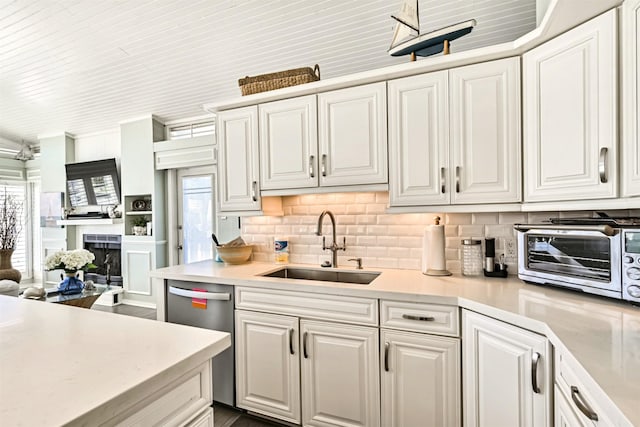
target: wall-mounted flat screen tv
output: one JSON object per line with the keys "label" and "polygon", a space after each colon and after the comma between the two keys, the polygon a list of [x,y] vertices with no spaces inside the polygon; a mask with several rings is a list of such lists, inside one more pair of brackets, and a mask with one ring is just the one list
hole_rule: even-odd
{"label": "wall-mounted flat screen tv", "polygon": [[88,162],[65,164],[66,171],[67,185],[70,203],[72,207],[77,207],[95,205],[116,205],[120,203],[120,187],[115,158]]}

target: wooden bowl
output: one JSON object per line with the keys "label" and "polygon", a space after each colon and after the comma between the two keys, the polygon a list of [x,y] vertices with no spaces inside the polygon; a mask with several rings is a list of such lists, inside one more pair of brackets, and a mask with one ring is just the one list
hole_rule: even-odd
{"label": "wooden bowl", "polygon": [[235,246],[231,247],[225,246],[219,246],[216,248],[219,256],[226,264],[242,264],[246,262],[250,259],[252,252],[252,245],[245,245],[243,246]]}

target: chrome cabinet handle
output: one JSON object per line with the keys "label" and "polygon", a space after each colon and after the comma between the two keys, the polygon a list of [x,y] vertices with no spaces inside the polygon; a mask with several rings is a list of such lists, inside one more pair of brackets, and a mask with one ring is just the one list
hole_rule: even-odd
{"label": "chrome cabinet handle", "polygon": [[540,355],[538,352],[534,352],[532,355],[531,372],[532,388],[534,393],[539,394],[540,394],[540,389],[538,384],[537,377],[538,364],[540,359]]}
{"label": "chrome cabinet handle", "polygon": [[455,182],[456,193],[459,193],[460,191],[460,175],[461,167],[457,166],[456,167],[455,171],[456,177],[456,184]]}
{"label": "chrome cabinet handle", "polygon": [[441,167],[440,171],[441,187],[441,193],[444,194],[446,190],[446,186],[445,169],[444,167]]}
{"label": "chrome cabinet handle", "polygon": [[589,419],[594,421],[598,421],[598,417],[597,413],[592,410],[586,402],[584,402],[582,397],[579,392],[578,388],[575,386],[571,386],[571,396],[573,401],[580,411]]}
{"label": "chrome cabinet handle", "polygon": [[315,176],[314,166],[315,156],[313,155],[311,155],[309,159],[309,174],[311,178],[314,178]]}
{"label": "chrome cabinet handle", "polygon": [[303,337],[303,356],[306,360],[308,358],[307,347],[307,337],[308,333],[306,332],[304,332]]}
{"label": "chrome cabinet handle", "polygon": [[291,328],[289,330],[289,346],[290,354],[292,355],[296,354],[295,353],[293,345],[293,338],[294,330],[295,329]]}
{"label": "chrome cabinet handle", "polygon": [[608,183],[608,170],[607,166],[608,154],[608,148],[603,146],[600,150],[598,169],[600,181],[602,183]]}
{"label": "chrome cabinet handle", "polygon": [[326,177],[326,165],[327,155],[325,154],[323,154],[321,160],[321,172],[322,176]]}
{"label": "chrome cabinet handle", "polygon": [[389,372],[389,352],[390,344],[389,342],[385,342],[384,353],[384,368],[386,372]]}
{"label": "chrome cabinet handle", "polygon": [[426,321],[435,321],[435,317],[429,316],[422,316],[406,314],[403,314],[401,318],[409,320]]}
{"label": "chrome cabinet handle", "polygon": [[252,184],[252,198],[253,202],[256,202],[257,200],[257,181],[253,181]]}

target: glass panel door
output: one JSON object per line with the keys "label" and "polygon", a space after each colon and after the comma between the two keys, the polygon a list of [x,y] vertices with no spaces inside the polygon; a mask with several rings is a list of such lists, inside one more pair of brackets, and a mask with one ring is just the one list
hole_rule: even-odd
{"label": "glass panel door", "polygon": [[213,167],[202,168],[180,169],[177,174],[178,190],[178,241],[179,255],[178,260],[180,264],[190,263],[214,258],[213,245],[211,236],[215,228],[215,202],[214,191],[215,185]]}

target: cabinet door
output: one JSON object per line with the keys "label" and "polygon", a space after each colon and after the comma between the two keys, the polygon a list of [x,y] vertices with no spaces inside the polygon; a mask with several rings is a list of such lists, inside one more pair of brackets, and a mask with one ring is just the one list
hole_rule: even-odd
{"label": "cabinet door", "polygon": [[360,426],[375,427],[380,425],[380,400],[378,342],[378,328],[365,327],[301,320],[302,376],[303,426]]}
{"label": "cabinet door", "polygon": [[217,116],[217,124],[219,152],[218,172],[221,211],[244,211],[261,210],[258,180],[259,167],[258,158],[258,126],[257,107],[253,106],[232,110],[219,112]]}
{"label": "cabinet door", "polygon": [[316,95],[296,98],[259,105],[260,137],[260,160],[261,188],[265,190],[311,187],[316,187],[318,183],[317,128],[317,118]]}
{"label": "cabinet door", "polygon": [[238,407],[294,423],[300,423],[300,374],[298,338],[298,319],[294,317],[236,310],[235,314],[236,324],[236,367],[237,371],[236,386],[236,401]]}
{"label": "cabinet door", "polygon": [[449,198],[446,177],[449,160],[448,155],[449,145],[448,78],[447,71],[443,71],[394,80],[388,82],[389,102],[389,134],[390,206],[449,204]]}
{"label": "cabinet door", "polygon": [[622,114],[623,135],[622,142],[622,196],[640,196],[640,190],[640,0],[626,0],[622,5],[622,28],[621,32],[622,48]]}
{"label": "cabinet door", "polygon": [[[464,425],[486,427],[502,426],[541,427],[550,425],[552,412],[551,399],[553,386],[550,379],[551,361],[551,351],[549,342],[545,337],[517,327],[467,310],[463,310],[463,403]],[[538,392],[533,391],[534,382],[538,384]],[[534,361],[537,355],[538,361]]]}
{"label": "cabinet door", "polygon": [[387,143],[386,82],[372,84],[318,94],[318,110],[320,170],[320,186],[334,186],[387,183],[388,179],[387,170]]}
{"label": "cabinet door", "polygon": [[456,338],[440,337],[430,335],[383,330],[381,332],[381,357],[382,425],[390,427],[415,426],[461,426],[460,387],[460,340]]}
{"label": "cabinet door", "polygon": [[152,241],[148,240],[143,242],[139,242],[123,241],[121,245],[122,263],[123,288],[128,296],[135,294],[138,296],[132,299],[140,300],[147,300],[146,302],[155,303],[155,297],[152,291],[152,280],[150,276],[150,271],[156,268],[156,244]]}
{"label": "cabinet door", "polygon": [[524,105],[525,201],[544,201],[586,199],[615,197],[617,184],[617,153],[616,148],[617,130],[617,29],[616,10],[614,9],[524,54],[523,59]]}
{"label": "cabinet door", "polygon": [[507,58],[507,59],[477,64],[450,70],[451,148],[451,166],[450,170],[451,194],[451,202],[455,204],[492,202],[499,203],[521,201],[520,86],[520,58]]}

